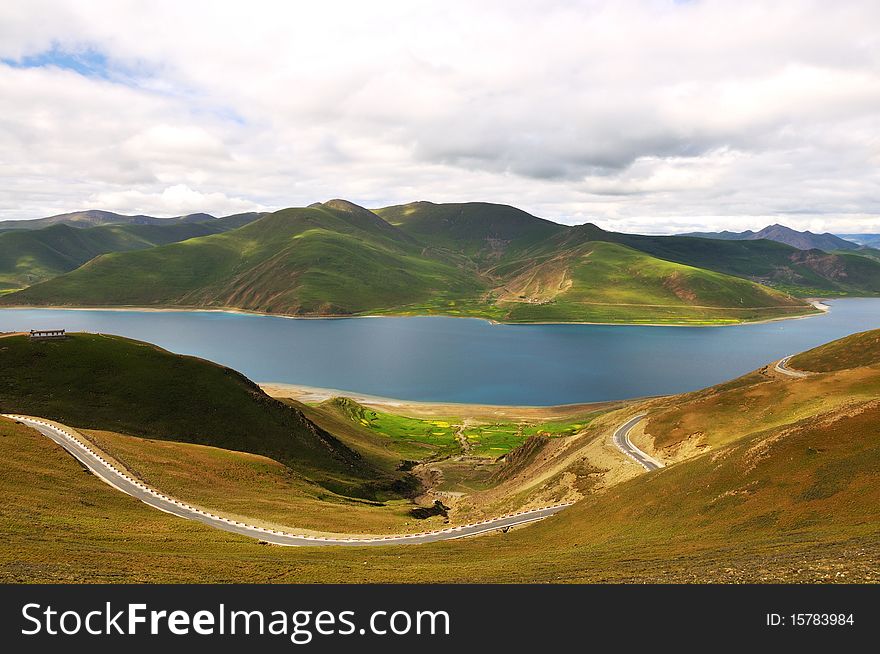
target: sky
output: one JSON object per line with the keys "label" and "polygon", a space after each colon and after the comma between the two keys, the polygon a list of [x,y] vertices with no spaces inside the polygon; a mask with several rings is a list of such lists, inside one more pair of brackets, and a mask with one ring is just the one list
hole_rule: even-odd
{"label": "sky", "polygon": [[205,211],[216,215],[297,206],[338,197],[372,208],[415,201],[484,201],[511,204],[542,217],[568,224],[593,222],[607,229],[647,233],[759,228],[774,222],[812,231],[880,232],[880,1],[641,1],[588,2],[551,0],[336,1],[52,1],[0,3],[0,220],[32,218],[88,208],[166,216]]}

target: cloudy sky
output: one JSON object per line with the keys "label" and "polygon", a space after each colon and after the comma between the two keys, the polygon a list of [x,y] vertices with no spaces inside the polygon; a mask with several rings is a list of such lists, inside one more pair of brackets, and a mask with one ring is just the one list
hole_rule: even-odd
{"label": "cloudy sky", "polygon": [[602,2],[502,0],[265,2],[27,1],[0,4],[0,219],[31,218],[88,207],[167,216],[202,210],[218,214],[301,205],[338,196],[372,207],[418,200],[502,202],[566,224],[592,221],[606,228],[654,233],[723,228],[759,228],[773,221],[820,231],[880,232],[880,2],[664,1]]}

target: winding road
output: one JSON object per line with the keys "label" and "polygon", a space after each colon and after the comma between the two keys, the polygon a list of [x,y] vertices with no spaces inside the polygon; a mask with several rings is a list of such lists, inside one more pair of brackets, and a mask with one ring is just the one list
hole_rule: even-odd
{"label": "winding road", "polygon": [[809,376],[808,373],[792,369],[787,367],[789,362],[793,355],[789,355],[778,361],[775,366],[776,371],[792,377],[801,378]]}
{"label": "winding road", "polygon": [[612,439],[617,448],[627,456],[643,466],[646,470],[651,471],[664,467],[664,464],[636,447],[629,439],[629,433],[633,427],[637,424],[645,417],[646,413],[642,413],[635,416],[619,427],[614,433]]}
{"label": "winding road", "polygon": [[213,514],[163,494],[151,488],[117,468],[80,435],[74,430],[61,424],[34,417],[11,414],[1,414],[5,417],[17,421],[35,429],[60,445],[104,482],[154,508],[179,517],[200,522],[215,528],[253,538],[272,544],[284,546],[373,546],[407,544],[421,544],[472,536],[500,530],[505,531],[512,527],[537,521],[552,515],[571,505],[566,503],[510,514],[485,521],[441,530],[414,534],[341,538],[301,535],[249,525]]}

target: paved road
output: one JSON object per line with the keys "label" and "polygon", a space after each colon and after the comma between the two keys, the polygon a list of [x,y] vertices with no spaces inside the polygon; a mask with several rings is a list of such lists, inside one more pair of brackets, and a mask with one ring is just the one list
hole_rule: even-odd
{"label": "paved road", "polygon": [[613,442],[624,454],[638,463],[643,466],[646,470],[651,471],[664,467],[663,463],[655,459],[639,449],[629,440],[629,431],[644,418],[646,414],[642,413],[635,416],[627,422],[620,426],[613,434]]}
{"label": "paved road", "polygon": [[776,371],[792,377],[801,378],[809,376],[806,372],[795,370],[787,367],[789,362],[793,355],[790,355],[785,357],[776,363],[775,368]]}
{"label": "paved road", "polygon": [[152,507],[183,518],[197,521],[218,529],[258,539],[273,544],[287,546],[371,546],[405,544],[419,544],[454,539],[497,531],[543,519],[560,511],[571,504],[561,504],[499,517],[483,522],[436,531],[414,534],[374,537],[337,538],[300,535],[258,527],[220,517],[162,494],[119,470],[109,462],[82,437],[69,427],[29,416],[2,414],[6,417],[19,421],[47,436],[69,452],[104,482]]}

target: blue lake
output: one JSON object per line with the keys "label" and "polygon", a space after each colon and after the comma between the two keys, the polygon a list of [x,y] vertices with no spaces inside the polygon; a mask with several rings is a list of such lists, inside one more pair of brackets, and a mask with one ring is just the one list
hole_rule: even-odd
{"label": "blue lake", "polygon": [[397,317],[315,320],[214,312],[161,312],[31,309],[0,309],[0,331],[52,328],[122,335],[154,343],[174,352],[195,355],[229,366],[257,381],[308,385],[411,400],[503,404],[546,405],[607,400],[689,391],[724,381],[782,357],[858,331],[880,327],[880,299],[843,299],[830,302],[831,311],[825,316],[761,324],[708,328],[679,327],[574,325],[496,325],[482,320],[436,317]]}

